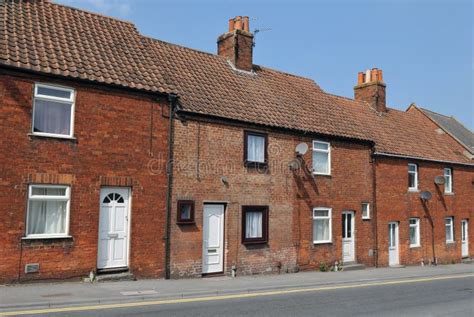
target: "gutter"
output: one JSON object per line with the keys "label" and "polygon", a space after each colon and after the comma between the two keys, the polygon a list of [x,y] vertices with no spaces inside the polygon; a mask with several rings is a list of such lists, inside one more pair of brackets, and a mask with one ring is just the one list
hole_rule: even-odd
{"label": "gutter", "polygon": [[474,163],[465,163],[452,161],[444,160],[440,160],[425,158],[413,156],[394,154],[387,153],[381,152],[374,152],[373,155],[379,156],[383,156],[396,158],[400,158],[417,160],[433,162],[442,163],[453,164],[467,166],[474,167]]}
{"label": "gutter", "polygon": [[170,280],[170,259],[171,261],[170,252],[171,219],[172,196],[173,156],[173,150],[174,130],[173,128],[174,116],[176,109],[176,104],[179,97],[175,94],[169,94],[168,98],[170,113],[169,117],[168,138],[168,157],[166,166],[167,174],[167,183],[166,206],[166,217],[165,250],[165,278]]}

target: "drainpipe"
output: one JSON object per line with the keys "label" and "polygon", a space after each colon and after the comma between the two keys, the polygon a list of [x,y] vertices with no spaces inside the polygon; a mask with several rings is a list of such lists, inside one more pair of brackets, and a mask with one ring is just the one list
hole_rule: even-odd
{"label": "drainpipe", "polygon": [[372,201],[373,206],[372,206],[374,226],[375,233],[374,234],[374,264],[377,269],[378,266],[378,259],[379,255],[378,248],[378,230],[377,207],[377,198],[376,175],[376,161],[375,150],[376,149],[372,148],[372,192],[373,190],[372,197]]}
{"label": "drainpipe", "polygon": [[169,110],[169,116],[168,139],[168,157],[166,166],[167,176],[167,185],[166,208],[166,225],[165,248],[165,278],[170,280],[170,246],[171,224],[171,207],[172,193],[173,151],[173,135],[174,131],[173,126],[175,109],[178,98],[177,94],[168,94]]}

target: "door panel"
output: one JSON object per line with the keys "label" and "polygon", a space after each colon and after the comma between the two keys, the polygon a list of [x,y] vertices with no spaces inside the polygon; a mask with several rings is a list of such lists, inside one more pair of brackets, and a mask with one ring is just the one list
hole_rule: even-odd
{"label": "door panel", "polygon": [[462,220],[461,225],[461,232],[462,252],[462,257],[468,257],[469,255],[469,244],[468,246],[469,241],[468,236],[469,238],[468,231],[468,220]]}
{"label": "door panel", "polygon": [[343,212],[342,217],[342,238],[343,262],[350,262],[355,260],[355,250],[354,227],[354,212]]}
{"label": "door panel", "polygon": [[99,228],[98,258],[97,265],[98,269],[124,267],[128,267],[128,241],[129,237],[128,233],[129,227],[129,189],[125,188],[101,188]]}
{"label": "door panel", "polygon": [[203,267],[202,272],[205,274],[212,273],[223,272],[224,236],[224,205],[204,205],[203,220]]}
{"label": "door panel", "polygon": [[389,234],[388,240],[389,244],[389,265],[391,266],[398,265],[399,263],[399,246],[398,227],[398,223],[396,222],[392,222],[388,224],[389,230],[388,234]]}

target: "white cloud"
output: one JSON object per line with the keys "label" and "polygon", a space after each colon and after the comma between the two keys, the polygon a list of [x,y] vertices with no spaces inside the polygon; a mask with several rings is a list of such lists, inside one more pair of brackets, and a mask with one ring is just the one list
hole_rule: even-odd
{"label": "white cloud", "polygon": [[117,15],[123,17],[125,17],[129,15],[131,11],[131,6],[132,0],[56,0],[56,2],[68,5],[75,7],[92,11],[107,15]]}

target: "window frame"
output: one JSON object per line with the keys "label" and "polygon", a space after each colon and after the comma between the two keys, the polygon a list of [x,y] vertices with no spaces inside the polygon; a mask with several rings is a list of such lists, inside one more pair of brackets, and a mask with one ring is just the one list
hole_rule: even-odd
{"label": "window frame", "polygon": [[[74,129],[75,107],[76,92],[74,88],[67,87],[51,84],[35,83],[33,95],[33,103],[32,114],[31,131],[32,135],[47,137],[57,138],[70,139],[74,138]],[[70,129],[68,135],[64,134],[60,134],[44,132],[40,132],[34,131],[35,129],[34,122],[35,124],[35,116],[36,100],[51,101],[64,104],[71,105]],[[58,90],[70,92],[71,94],[69,99],[51,96],[39,94],[38,92],[38,88],[45,88]]]}
{"label": "window frame", "polygon": [[[268,166],[268,135],[267,133],[251,131],[249,130],[244,130],[244,153],[243,158],[244,162],[244,166],[249,167],[264,167]],[[264,139],[264,162],[250,161],[248,159],[248,137],[250,136],[254,136],[263,137]]]}
{"label": "window frame", "polygon": [[[453,169],[449,167],[447,167],[443,169],[443,175],[445,179],[444,189],[444,193],[447,194],[452,194],[453,192]],[[449,178],[449,185],[450,189],[451,190],[447,191],[447,184],[448,186],[447,178]],[[449,175],[446,174],[447,171],[449,171]]]}
{"label": "window frame", "polygon": [[449,225],[446,222],[446,220],[450,219],[450,226],[451,240],[448,240],[448,238],[446,235],[445,239],[447,244],[456,242],[455,241],[454,232],[454,217],[452,216],[447,216],[449,217],[445,217],[445,233],[446,231],[446,227]]}
{"label": "window frame", "polygon": [[[415,217],[411,217],[410,219],[409,217],[409,238],[410,248],[414,248],[419,247],[421,246],[420,227],[420,219]],[[414,244],[411,243],[410,232],[410,231],[412,227],[415,227],[416,233],[416,243]],[[411,221],[414,220],[417,222],[415,224],[411,224]]]}
{"label": "window frame", "polygon": [[[333,242],[332,239],[332,208],[326,207],[314,207],[312,211],[312,230],[313,238],[312,236],[313,244],[330,244]],[[315,240],[314,224],[315,220],[319,220],[317,219],[324,220],[329,219],[329,225],[328,223],[329,229],[329,239],[327,240]],[[315,216],[315,211],[328,211],[328,216]]]}
{"label": "window frame", "polygon": [[[324,153],[326,153],[328,156],[328,171],[329,172],[325,173],[316,172],[314,168],[314,159],[312,155],[312,169],[314,175],[331,175],[331,143],[329,142],[318,140],[313,140],[312,143],[312,154],[315,152]],[[316,144],[314,143],[326,144],[328,147],[328,149],[326,150],[316,149],[314,145]]]}
{"label": "window frame", "polygon": [[[414,163],[408,163],[408,191],[418,191],[419,189],[419,173],[418,164]],[[414,181],[415,179],[415,185],[414,187],[410,187],[410,174],[413,174],[413,172],[415,176]],[[414,166],[415,167],[415,171],[414,172],[410,171],[410,166]]]}
{"label": "window frame", "polygon": [[[177,203],[177,219],[176,223],[179,224],[194,224],[195,222],[195,202],[192,200],[178,200]],[[185,219],[181,217],[181,207],[183,207],[184,206],[190,206],[190,215],[189,219]]]}
{"label": "window frame", "polygon": [[[242,214],[241,212],[242,219],[241,242],[245,245],[260,244],[264,244],[268,243],[269,237],[268,239],[269,231],[269,207],[265,205],[247,205],[242,207]],[[246,214],[249,212],[262,212],[262,238],[246,238],[246,226],[247,225],[246,218]]]}
{"label": "window frame", "polygon": [[[24,239],[41,239],[62,238],[66,238],[70,237],[69,233],[70,215],[71,189],[71,185],[61,185],[39,184],[29,184],[28,190],[27,203],[27,210],[25,228]],[[30,210],[30,200],[41,201],[66,201],[66,214],[65,233],[57,234],[28,234],[28,229]],[[33,195],[33,188],[48,188],[65,189],[65,196],[55,196],[37,195]]]}
{"label": "window frame", "polygon": [[[370,210],[370,203],[368,202],[362,202],[361,205],[361,212],[362,218],[363,220],[367,220],[371,219]],[[367,216],[364,216],[364,211],[363,206],[366,205],[367,205]]]}

